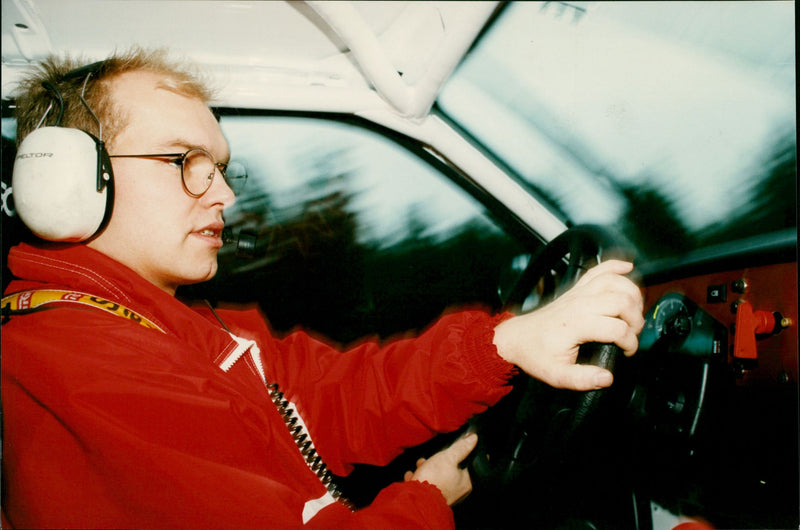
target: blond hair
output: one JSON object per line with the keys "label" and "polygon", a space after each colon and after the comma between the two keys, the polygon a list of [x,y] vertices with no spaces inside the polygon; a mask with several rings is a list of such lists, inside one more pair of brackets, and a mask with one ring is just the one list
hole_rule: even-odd
{"label": "blond hair", "polygon": [[[86,83],[85,100],[102,124],[103,139],[107,144],[127,125],[127,117],[112,98],[112,80],[123,73],[135,71],[151,72],[164,76],[160,86],[185,96],[198,98],[207,104],[213,97],[213,93],[197,70],[192,65],[171,60],[164,49],[146,50],[137,47],[121,53],[115,53],[97,65]],[[88,62],[70,57],[50,56],[38,64],[36,68],[20,82],[16,100],[17,144],[39,126],[56,125],[60,111],[60,106],[55,93],[43,86],[49,84],[56,87],[63,100],[63,115],[60,125],[64,127],[77,128],[98,136],[98,124],[79,99],[87,75],[68,75]]]}

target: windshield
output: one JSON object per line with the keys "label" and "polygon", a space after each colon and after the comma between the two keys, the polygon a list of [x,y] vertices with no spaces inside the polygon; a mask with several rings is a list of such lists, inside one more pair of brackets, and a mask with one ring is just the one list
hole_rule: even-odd
{"label": "windshield", "polygon": [[673,256],[704,246],[796,227],[796,156],[794,2],[580,2],[576,4],[522,2],[509,4],[460,66],[439,97],[439,108],[502,162],[570,224],[597,223],[616,225],[636,246],[644,259]]}

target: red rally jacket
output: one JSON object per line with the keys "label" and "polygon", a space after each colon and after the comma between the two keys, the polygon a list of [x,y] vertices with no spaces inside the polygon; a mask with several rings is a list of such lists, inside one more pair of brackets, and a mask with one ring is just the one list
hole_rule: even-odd
{"label": "red rally jacket", "polygon": [[451,431],[507,394],[512,367],[498,356],[491,340],[497,319],[476,311],[445,316],[421,336],[380,346],[369,341],[343,354],[299,331],[282,338],[273,337],[258,310],[218,310],[228,332],[208,309],[190,308],[115,261],[81,244],[43,248],[21,245],[11,250],[8,264],[15,276],[6,293],[40,288],[82,292],[121,304],[161,328],[153,330],[106,311],[74,304],[12,317],[2,326],[3,512],[7,523],[14,527],[147,528],[290,528],[304,526],[326,528],[452,528],[452,513],[438,489],[428,483],[400,482],[385,488],[369,507],[353,512],[339,502],[321,503],[327,490],[300,453],[264,382],[277,383],[305,425],[320,457],[335,474],[347,474],[354,463],[386,464],[407,447],[419,444],[439,432]]}

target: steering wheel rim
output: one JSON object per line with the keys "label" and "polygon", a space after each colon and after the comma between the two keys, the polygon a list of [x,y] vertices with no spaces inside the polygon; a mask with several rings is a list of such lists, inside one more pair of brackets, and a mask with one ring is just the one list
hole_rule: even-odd
{"label": "steering wheel rim", "polygon": [[[474,419],[471,427],[479,433],[479,441],[469,463],[472,477],[490,487],[509,485],[537,466],[558,461],[571,451],[575,441],[604,407],[613,400],[610,388],[581,392],[554,389],[523,374],[515,382],[514,389],[499,413],[489,412]],[[511,303],[521,304],[525,293],[544,282],[544,303],[558,296],[571,287],[588,268],[608,258],[631,259],[631,254],[621,237],[609,229],[594,225],[583,225],[568,229],[542,248],[531,261],[510,298]],[[577,361],[603,367],[615,374],[622,355],[620,348],[612,344],[587,343],[581,346]],[[497,428],[498,423],[508,429],[505,441]]]}

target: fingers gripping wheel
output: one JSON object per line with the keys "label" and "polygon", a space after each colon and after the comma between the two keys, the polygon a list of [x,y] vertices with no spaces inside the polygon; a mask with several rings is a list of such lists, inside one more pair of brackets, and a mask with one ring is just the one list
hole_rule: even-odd
{"label": "fingers gripping wheel", "polygon": [[[471,471],[477,482],[482,482],[489,487],[509,485],[522,475],[540,466],[551,465],[568,455],[575,447],[587,425],[600,416],[599,411],[607,408],[614,399],[613,393],[620,386],[618,382],[609,389],[580,392],[564,390],[556,390],[526,376],[519,376],[514,389],[498,406],[474,420],[474,428],[479,431],[479,443],[471,462]],[[542,305],[553,299],[571,287],[587,269],[606,259],[633,259],[621,237],[603,228],[595,226],[580,226],[566,231],[548,244],[533,258],[511,298],[512,302],[521,303],[532,290]],[[620,348],[612,344],[589,343],[580,347],[578,363],[597,365],[616,373],[622,354]]]}
{"label": "fingers gripping wheel", "polygon": [[42,127],[29,134],[20,145],[15,161],[12,178],[12,186],[15,206],[21,219],[35,235],[47,240],[76,242],[90,239],[101,231],[107,223],[113,206],[113,179],[110,160],[102,142],[86,132],[76,129],[57,127]]}

